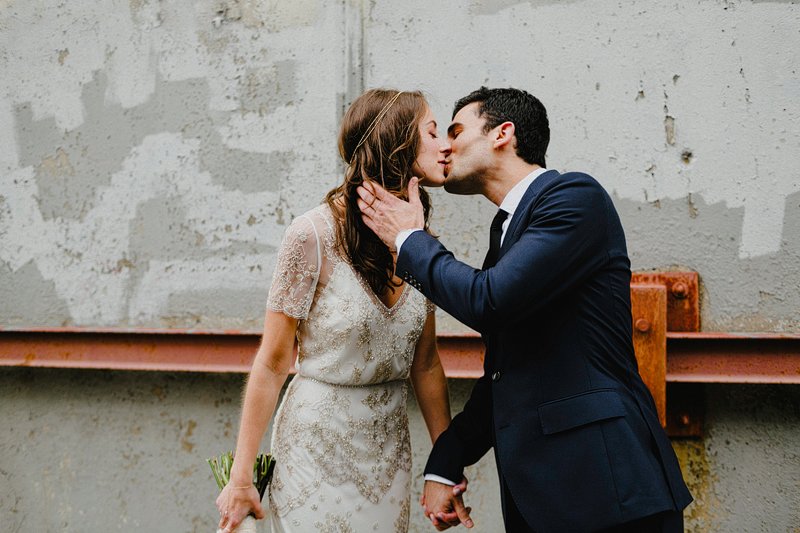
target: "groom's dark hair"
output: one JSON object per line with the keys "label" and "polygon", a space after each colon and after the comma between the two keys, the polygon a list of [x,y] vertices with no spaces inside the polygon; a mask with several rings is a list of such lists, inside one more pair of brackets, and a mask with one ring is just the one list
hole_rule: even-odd
{"label": "groom's dark hair", "polygon": [[453,117],[465,106],[475,102],[479,102],[478,115],[486,119],[484,133],[507,121],[514,123],[517,141],[516,154],[527,163],[545,167],[545,156],[550,137],[549,124],[545,107],[537,98],[523,90],[512,88],[493,88],[481,87],[481,88],[458,100],[454,106]]}

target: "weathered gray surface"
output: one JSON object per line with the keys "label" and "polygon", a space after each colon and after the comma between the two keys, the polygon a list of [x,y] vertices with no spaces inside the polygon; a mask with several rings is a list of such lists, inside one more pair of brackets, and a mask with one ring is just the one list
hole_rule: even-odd
{"label": "weathered gray surface", "polygon": [[[239,400],[244,381],[243,375],[217,374],[197,374],[0,368],[0,418],[7,429],[0,433],[0,514],[3,518],[3,531],[15,532],[188,531],[212,531],[219,517],[214,505],[217,489],[205,459],[234,447],[238,423]],[[484,531],[496,530],[488,525],[500,520],[496,473],[491,454],[466,472],[471,482],[469,500]],[[414,464],[414,502],[419,500],[424,459],[430,449],[430,440],[414,400],[410,401]],[[473,382],[466,380],[451,381],[454,408],[461,409]],[[418,530],[424,522],[416,504],[412,516]],[[268,449],[269,433],[263,441],[263,449]]]}
{"label": "weathered gray surface", "polygon": [[800,386],[738,385],[718,385],[706,385],[706,432],[702,440],[673,441],[686,478],[696,500],[685,512],[687,532],[761,532],[794,531],[800,524],[800,450],[797,445],[800,439]]}
{"label": "weathered gray surface", "polygon": [[[627,231],[634,269],[690,268],[701,274],[703,329],[710,331],[800,331],[800,115],[800,80],[796,50],[800,49],[800,6],[796,2],[706,1],[691,3],[461,0],[447,3],[343,0],[159,2],[147,0],[60,3],[0,1],[0,326],[119,326],[259,329],[276,252],[285,226],[341,179],[335,136],[344,106],[368,86],[425,89],[441,125],[447,122],[453,100],[480,85],[524,87],[541,98],[549,110],[553,134],[547,162],[553,169],[586,171],[598,178],[614,197]],[[20,531],[210,530],[212,492],[202,459],[214,449],[233,446],[240,376],[7,370],[1,373],[0,408],[6,428],[0,440],[0,515]],[[682,456],[707,458],[689,465],[701,496],[691,511],[693,530],[786,530],[797,526],[797,396],[795,387],[710,387],[709,432],[702,444],[679,443]],[[434,190],[435,229],[458,256],[477,266],[483,257],[492,206],[480,198],[455,198]],[[500,518],[490,458],[473,474],[476,517],[485,532]],[[412,407],[417,467],[424,461],[425,439],[418,411]],[[440,315],[440,331],[466,331],[459,323]],[[466,399],[468,382],[452,382],[457,405]],[[762,429],[770,438],[749,438]]]}
{"label": "weathered gray surface", "polygon": [[[238,421],[238,402],[244,377],[237,375],[25,369],[0,369],[0,417],[6,429],[0,435],[0,509],[4,531],[35,532],[165,531],[176,532],[211,532],[218,516],[213,505],[216,487],[204,459],[233,447]],[[701,440],[677,440],[673,442],[696,501],[687,511],[687,531],[722,532],[789,531],[800,522],[800,456],[796,444],[800,438],[800,386],[716,385],[706,387],[706,436]],[[466,472],[471,484],[466,502],[473,507],[478,532],[499,532],[499,497],[491,453]],[[415,475],[413,502],[419,497],[421,471],[431,444],[414,401],[410,402]],[[460,410],[474,381],[450,380],[453,409]],[[412,531],[430,531],[416,505],[412,506]]]}

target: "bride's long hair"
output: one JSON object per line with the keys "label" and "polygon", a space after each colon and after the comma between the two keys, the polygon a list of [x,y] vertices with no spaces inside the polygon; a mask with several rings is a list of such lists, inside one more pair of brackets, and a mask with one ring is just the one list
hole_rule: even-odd
{"label": "bride's long hair", "polygon": [[[406,92],[384,89],[372,89],[359,96],[351,105],[343,117],[338,144],[340,154],[347,166],[343,183],[329,192],[325,200],[330,207],[336,221],[336,243],[356,271],[362,276],[378,296],[400,285],[393,281],[394,264],[390,251],[374,233],[363,222],[357,202],[357,187],[370,179],[395,195],[407,200],[407,189],[420,144],[419,123],[424,117],[428,107],[424,97],[419,91]],[[420,196],[424,210],[426,232],[430,213],[430,198],[426,191],[420,187]]]}

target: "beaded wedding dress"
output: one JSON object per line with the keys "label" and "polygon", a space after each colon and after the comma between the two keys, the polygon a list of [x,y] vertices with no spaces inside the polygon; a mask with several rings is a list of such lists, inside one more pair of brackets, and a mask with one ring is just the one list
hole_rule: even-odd
{"label": "beaded wedding dress", "polygon": [[334,221],[329,207],[324,204],[297,218],[288,228],[281,248],[267,304],[269,308],[300,320],[297,332],[298,346],[297,374],[292,380],[275,415],[271,451],[277,462],[269,490],[268,520],[274,533],[318,531],[325,532],[407,531],[410,509],[411,452],[406,407],[409,373],[417,340],[432,305],[418,292],[405,285],[397,302],[389,309],[335,247]]}

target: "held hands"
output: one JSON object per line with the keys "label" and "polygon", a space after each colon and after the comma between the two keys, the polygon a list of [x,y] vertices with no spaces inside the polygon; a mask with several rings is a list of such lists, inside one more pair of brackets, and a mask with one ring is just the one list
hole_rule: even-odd
{"label": "held hands", "polygon": [[362,218],[366,225],[391,249],[395,249],[395,240],[400,231],[424,228],[424,213],[419,194],[419,178],[413,177],[410,181],[408,187],[409,202],[404,201],[388,192],[375,182],[365,181],[357,190],[359,195],[358,204],[362,214]]}
{"label": "held hands", "polygon": [[235,530],[246,516],[251,513],[258,519],[264,518],[265,514],[261,505],[258,491],[252,483],[248,486],[243,484],[242,486],[233,486],[233,481],[225,486],[216,500],[216,505],[220,513],[219,530],[226,532],[231,532]]}
{"label": "held hands", "polygon": [[420,499],[425,515],[438,531],[443,531],[451,527],[461,524],[468,528],[472,528],[474,524],[470,517],[471,508],[464,506],[462,494],[467,490],[467,481],[464,477],[459,485],[451,486],[433,481],[425,481],[423,494]]}

